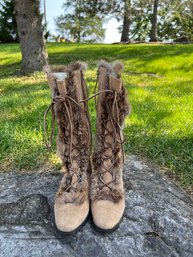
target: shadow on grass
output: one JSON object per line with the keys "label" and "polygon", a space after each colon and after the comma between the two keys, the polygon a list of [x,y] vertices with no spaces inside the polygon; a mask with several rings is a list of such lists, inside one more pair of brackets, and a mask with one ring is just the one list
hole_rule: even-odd
{"label": "shadow on grass", "polygon": [[15,75],[17,75],[19,71],[21,63],[21,61],[17,61],[19,62],[16,62],[12,63],[14,62],[7,64],[0,64],[0,78],[5,78]]}
{"label": "shadow on grass", "polygon": [[7,43],[5,44],[0,44],[1,53],[6,54],[12,54],[16,52],[20,51],[20,49],[21,49],[19,44],[17,43],[11,43],[7,44]]}
{"label": "shadow on grass", "polygon": [[[47,82],[36,82],[34,79],[34,82],[26,83],[24,85],[23,81],[22,84],[19,84],[19,82],[16,82],[15,85],[12,83],[8,85],[4,86],[4,87],[1,91],[1,93],[3,93],[5,97],[9,95],[10,94],[20,93],[21,94],[26,95],[26,94],[31,92],[32,94],[32,90],[35,94],[36,92],[37,94],[38,90],[44,90],[49,89],[48,84]],[[17,78],[16,76],[15,78]]]}
{"label": "shadow on grass", "polygon": [[[92,65],[97,64],[95,63],[102,59],[109,61],[113,61],[117,59],[126,60],[136,59],[141,62],[136,67],[144,67],[145,64],[155,60],[162,59],[166,57],[189,56],[187,55],[192,54],[192,45],[187,45],[182,47],[181,45],[170,45],[166,46],[160,45],[156,46],[142,45],[135,46],[135,47],[128,45],[109,45],[89,47],[83,46],[81,45],[76,48],[72,48],[72,49],[65,52],[65,44],[63,50],[59,52],[49,54],[49,60],[51,64],[64,64],[66,65],[70,63],[78,60],[85,61]],[[181,68],[184,69],[183,65]]]}
{"label": "shadow on grass", "polygon": [[[155,60],[162,59],[169,57],[175,57],[180,56],[184,58],[192,54],[192,45],[158,45],[154,46],[150,45],[135,45],[135,49],[132,45],[86,45],[82,44],[78,45],[54,44],[52,50],[49,54],[49,48],[52,44],[48,44],[49,60],[50,64],[61,65],[67,65],[78,60],[88,62],[90,66],[90,68],[94,68],[99,60],[103,59],[107,61],[114,61],[118,59],[125,61],[132,61],[136,60],[136,68],[145,70],[149,63]],[[14,74],[19,71],[21,61],[13,63],[0,65],[0,76],[3,78]],[[11,44],[10,46],[5,45],[4,48],[1,45],[1,50],[7,54],[13,53],[13,49],[17,53],[19,49],[19,45],[15,44]],[[182,65],[179,70],[189,71],[192,67]],[[161,73],[167,72],[164,68],[158,71]],[[54,48],[56,48],[56,52],[52,53]],[[6,55],[3,59],[9,59]],[[179,68],[173,68],[175,70]]]}
{"label": "shadow on grass", "polygon": [[[20,85],[11,85],[7,87],[6,87],[1,91],[2,96],[0,100],[0,105],[1,111],[5,114],[9,114],[17,113],[17,119],[21,117],[19,116],[23,116],[23,112],[27,111],[27,112],[31,113],[31,109],[33,110],[35,104],[37,103],[37,106],[40,106],[40,102],[47,102],[51,99],[50,97],[49,88],[47,84],[45,83],[36,83],[34,80],[34,83],[27,84],[27,83]],[[1,120],[3,121],[9,120],[9,121],[13,120],[14,122],[15,118],[14,116],[12,119],[12,115],[4,115],[5,118],[1,117]],[[18,108],[22,109],[22,110],[21,114],[18,113]]]}

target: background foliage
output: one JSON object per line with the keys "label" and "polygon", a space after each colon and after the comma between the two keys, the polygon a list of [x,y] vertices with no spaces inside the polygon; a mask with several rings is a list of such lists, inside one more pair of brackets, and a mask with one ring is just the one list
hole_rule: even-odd
{"label": "background foliage", "polygon": [[[124,18],[125,12],[124,6],[126,2],[130,5],[130,10],[127,15],[129,20],[129,27],[126,33],[130,40],[147,41],[150,39],[151,21],[153,13],[154,0],[126,0],[122,1],[118,0],[103,0],[105,1],[97,0],[92,1],[86,0],[74,0],[76,1],[65,0],[63,6],[62,14],[55,18],[58,35],[74,42],[100,42],[104,39],[105,31],[104,26],[107,21],[112,18],[115,18],[123,24],[118,29],[123,33]],[[171,1],[167,0],[160,0],[158,8],[158,32],[158,40],[160,41],[181,39],[181,41],[193,41],[193,4],[192,0],[175,0]],[[0,9],[0,42],[4,43],[9,42],[18,42],[17,29],[13,8],[13,0],[1,0]],[[45,31],[45,35],[50,34]]]}
{"label": "background foliage", "polygon": [[17,26],[14,14],[14,7],[13,0],[4,0],[0,2],[0,43],[6,43],[15,42],[19,42],[18,34],[17,30]]}

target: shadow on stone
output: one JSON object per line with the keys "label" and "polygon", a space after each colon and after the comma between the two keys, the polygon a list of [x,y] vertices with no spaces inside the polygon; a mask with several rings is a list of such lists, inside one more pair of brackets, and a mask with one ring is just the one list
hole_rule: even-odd
{"label": "shadow on stone", "polygon": [[44,196],[40,194],[32,194],[20,199],[20,200],[14,203],[2,204],[0,206],[0,225],[6,225],[10,224],[19,225],[25,225],[38,224],[47,223],[50,212],[50,209],[47,198]]}

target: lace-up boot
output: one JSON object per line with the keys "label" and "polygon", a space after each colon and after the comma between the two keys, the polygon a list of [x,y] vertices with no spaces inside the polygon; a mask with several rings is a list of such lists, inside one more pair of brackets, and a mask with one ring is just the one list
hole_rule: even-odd
{"label": "lace-up boot", "polygon": [[94,223],[99,230],[103,232],[109,232],[115,229],[120,221],[123,215],[125,207],[125,200],[122,173],[124,160],[123,143],[123,137],[122,128],[124,120],[129,111],[129,106],[127,100],[127,95],[120,76],[121,71],[123,67],[122,63],[117,63],[111,65],[103,61],[101,61],[99,65],[98,74],[98,92],[94,95],[98,95],[97,109],[96,134],[96,144],[94,153],[92,158],[93,172],[91,176],[91,209]]}
{"label": "lace-up boot", "polygon": [[91,145],[91,138],[90,123],[88,113],[87,102],[79,103],[79,101],[87,97],[87,90],[83,75],[84,64],[78,62],[68,67],[60,67],[56,69],[46,68],[49,84],[52,94],[52,102],[46,111],[44,118],[46,122],[46,117],[49,110],[52,110],[52,130],[50,138],[50,142],[47,142],[47,146],[50,147],[53,135],[54,121],[56,118],[58,127],[57,144],[57,150],[65,168],[64,176],[60,184],[59,189],[55,196],[55,203],[54,208],[56,225],[59,230],[67,233],[71,233],[78,229],[87,218],[89,211],[89,176]]}

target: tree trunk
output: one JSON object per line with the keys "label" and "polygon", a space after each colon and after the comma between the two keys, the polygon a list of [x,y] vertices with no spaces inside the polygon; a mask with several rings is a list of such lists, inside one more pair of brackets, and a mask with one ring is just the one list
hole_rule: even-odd
{"label": "tree trunk", "polygon": [[158,41],[157,34],[157,12],[158,10],[159,0],[154,0],[154,4],[152,17],[151,21],[152,25],[150,33],[150,42],[156,42]]}
{"label": "tree trunk", "polygon": [[22,54],[22,59],[21,74],[27,74],[36,71],[41,71],[43,67],[47,62],[47,56],[45,48],[44,35],[43,37],[42,22],[41,24],[42,18],[40,12],[39,0],[14,0],[15,13],[16,17],[17,24],[20,43]]}
{"label": "tree trunk", "polygon": [[76,9],[78,20],[78,25],[77,38],[77,42],[80,43],[81,39],[81,17],[80,13],[81,7],[81,1],[79,0],[77,2],[77,7],[76,8],[78,9]]}
{"label": "tree trunk", "polygon": [[124,15],[123,26],[121,38],[121,42],[124,42],[129,41],[129,34],[131,19],[131,0],[124,0]]}

